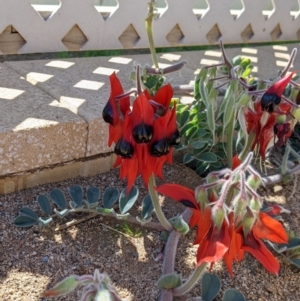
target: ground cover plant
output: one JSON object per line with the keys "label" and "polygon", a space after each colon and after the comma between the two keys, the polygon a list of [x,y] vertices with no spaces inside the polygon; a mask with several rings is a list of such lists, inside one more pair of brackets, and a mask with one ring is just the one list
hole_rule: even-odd
{"label": "ground cover plant", "polygon": [[[131,77],[136,81],[135,90],[125,92],[115,72],[110,77],[111,95],[103,111],[103,119],[108,125],[109,135],[108,146],[114,145],[114,151],[117,156],[115,167],[120,167],[120,178],[127,180],[128,186],[121,193],[113,187],[107,187],[103,195],[98,187],[89,187],[85,196],[81,185],[76,185],[69,188],[71,200],[68,205],[62,190],[54,189],[47,194],[41,194],[36,198],[45,216],[40,217],[29,207],[23,207],[14,222],[17,227],[27,227],[35,224],[48,225],[55,218],[79,212],[87,212],[96,215],[109,215],[129,223],[137,223],[164,232],[166,243],[163,254],[162,276],[156,282],[161,291],[157,300],[214,300],[220,290],[220,280],[214,275],[206,272],[207,268],[211,269],[215,264],[223,259],[230,275],[234,277],[234,265],[244,259],[245,253],[251,254],[268,272],[278,275],[280,267],[279,262],[268,246],[284,256],[292,264],[300,268],[300,240],[293,232],[285,230],[279,214],[286,211],[281,206],[265,206],[258,191],[259,186],[292,180],[294,175],[299,173],[299,165],[292,170],[288,168],[288,160],[291,152],[298,161],[298,154],[287,145],[280,171],[274,176],[262,176],[263,163],[260,170],[256,170],[252,164],[255,157],[264,162],[267,150],[271,147],[279,148],[286,144],[300,118],[299,99],[299,86],[296,82],[296,72],[290,69],[297,52],[296,48],[292,51],[290,60],[282,71],[268,79],[254,80],[251,76],[251,61],[235,57],[232,62],[228,60],[222,42],[220,46],[224,59],[218,65],[202,68],[196,77],[193,94],[195,99],[191,105],[183,105],[173,96],[173,88],[166,80],[165,75],[179,70],[184,67],[185,61],[164,69],[159,68],[156,58],[152,30],[154,2],[150,1],[146,25],[154,67],[137,66]],[[69,293],[79,286],[83,287],[81,300],[120,300],[108,276],[96,270],[94,275],[71,275],[46,292],[45,296],[57,296]],[[174,147],[186,153],[183,158],[185,164],[194,164],[198,174],[206,179],[193,190],[175,183],[168,183],[163,174],[163,166],[167,163],[171,164]],[[196,238],[193,243],[198,246],[195,260],[197,265],[188,279],[183,280],[174,267],[179,238],[196,228]],[[183,204],[188,208],[181,214],[167,219],[160,204],[159,195],[163,195]],[[140,175],[149,194],[143,198],[141,214],[135,218],[129,214],[138,199],[139,191],[133,182]],[[223,301],[245,300],[244,296],[236,290],[226,290]],[[201,297],[191,297],[188,292],[201,280]],[[166,183],[156,186],[155,177],[163,178]],[[151,221],[151,215],[154,211],[160,223]],[[134,101],[130,102],[130,95],[134,95]],[[51,202],[55,204],[53,215]]]}

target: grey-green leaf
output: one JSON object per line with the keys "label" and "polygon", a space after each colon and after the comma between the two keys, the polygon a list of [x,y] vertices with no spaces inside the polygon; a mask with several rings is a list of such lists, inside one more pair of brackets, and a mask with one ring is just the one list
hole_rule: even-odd
{"label": "grey-green leaf", "polygon": [[230,289],[226,290],[222,299],[222,301],[246,301],[246,300],[243,294],[233,289]]}
{"label": "grey-green leaf", "polygon": [[183,159],[183,163],[186,164],[187,164],[194,160],[194,156],[192,156],[192,155],[188,153],[184,155]]}
{"label": "grey-green leaf", "polygon": [[300,258],[289,258],[289,260],[291,263],[299,268],[300,268]]}
{"label": "grey-green leaf", "polygon": [[221,288],[221,283],[219,278],[215,275],[209,273],[205,273],[202,278],[201,283],[201,296],[203,300],[204,301],[210,301],[214,299],[218,294]]}
{"label": "grey-green leaf", "polygon": [[50,215],[51,213],[51,207],[50,202],[47,196],[43,194],[41,194],[37,196],[37,200],[42,210],[43,210],[46,215]]}
{"label": "grey-green leaf", "polygon": [[118,200],[119,196],[119,190],[113,187],[107,187],[104,192],[102,201],[104,209],[105,208],[111,208],[115,203]]}
{"label": "grey-green leaf", "polygon": [[36,224],[37,222],[37,220],[36,220],[24,215],[20,215],[14,219],[14,222],[15,226],[20,227],[30,227]]}
{"label": "grey-green leaf", "polygon": [[217,161],[217,157],[214,153],[208,152],[204,153],[203,153],[196,157],[200,160],[204,162],[213,163]]}
{"label": "grey-green leaf", "polygon": [[119,205],[121,213],[124,214],[130,210],[138,198],[139,192],[138,188],[135,186],[133,186],[131,190],[127,194],[127,188],[123,189],[123,190],[120,195],[119,200]]}
{"label": "grey-green leaf", "polygon": [[66,201],[65,197],[63,193],[60,189],[56,188],[49,193],[51,199],[58,207],[62,209],[66,209]]}
{"label": "grey-green leaf", "polygon": [[202,149],[207,143],[207,141],[203,140],[205,141],[194,141],[190,143],[193,148],[196,149]]}
{"label": "grey-green leaf", "polygon": [[100,189],[97,187],[88,187],[87,192],[87,199],[89,204],[93,204],[97,203],[100,196]]}
{"label": "grey-green leaf", "polygon": [[171,274],[167,274],[160,277],[156,285],[161,289],[171,289],[180,286],[182,281],[181,278],[182,277],[178,274],[173,273]]}
{"label": "grey-green leaf", "polygon": [[38,220],[38,216],[37,213],[30,208],[28,207],[22,207],[19,211],[20,215],[23,215],[28,217],[36,221]]}
{"label": "grey-green leaf", "polygon": [[148,218],[154,209],[151,197],[148,193],[144,198],[142,204],[142,217],[144,220]]}
{"label": "grey-green leaf", "polygon": [[81,207],[82,206],[83,198],[83,190],[81,186],[79,185],[73,185],[75,186],[71,186],[68,190],[69,190],[69,193],[73,201],[76,203],[77,207]]}

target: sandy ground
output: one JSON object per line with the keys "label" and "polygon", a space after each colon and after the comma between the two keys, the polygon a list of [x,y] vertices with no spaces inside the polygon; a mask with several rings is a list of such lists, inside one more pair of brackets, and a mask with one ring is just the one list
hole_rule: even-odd
{"label": "sandy ground", "polygon": [[[124,232],[124,225],[122,221],[100,216],[60,231],[53,230],[58,224],[62,224],[71,219],[84,216],[79,214],[54,222],[51,227],[41,227],[37,225],[28,229],[17,228],[11,223],[18,214],[18,210],[23,206],[29,206],[34,209],[39,209],[35,200],[38,193],[49,193],[53,188],[58,187],[67,193],[67,187],[77,184],[81,185],[85,188],[89,186],[98,186],[103,192],[106,187],[113,186],[122,189],[126,186],[126,182],[118,180],[118,170],[113,170],[108,173],[89,178],[81,178],[45,185],[0,197],[0,301],[26,301],[49,300],[43,296],[43,292],[68,275],[73,274],[91,274],[97,268],[102,272],[108,273],[122,299],[128,301],[157,300],[158,290],[155,284],[160,276],[162,262],[154,260],[163,247],[163,242],[159,237],[159,232],[129,224],[131,230],[138,236],[132,237],[116,232],[105,226]],[[281,264],[281,269],[278,277],[271,275],[255,260],[248,254],[243,262],[234,266],[235,277],[231,279],[222,262],[215,265],[212,272],[217,274],[222,280],[222,292],[228,288],[234,288],[243,292],[249,301],[287,301],[300,300],[300,270],[294,267],[279,257]],[[292,215],[283,215],[285,227],[295,230],[300,237],[300,223],[299,219],[300,209],[299,194],[300,186],[298,180],[293,197],[289,198],[293,184],[287,186],[275,193],[273,187],[264,188],[259,191],[267,202],[278,202],[293,212]],[[180,242],[176,262],[176,271],[182,273],[183,279],[187,277],[195,265],[196,248],[192,243],[195,237],[194,231],[190,231]],[[172,166],[167,166],[164,171],[166,181],[180,183],[192,188],[200,184],[202,180],[190,169],[179,163]],[[163,206],[167,216],[171,217],[185,209],[182,205],[166,199]],[[140,191],[140,198],[131,214],[135,216],[139,214],[141,201],[146,192],[140,179],[136,179],[136,184]],[[79,292],[75,290],[73,294],[54,300],[79,300]],[[200,295],[200,284],[191,291],[193,296]],[[220,296],[215,300],[221,300]]]}

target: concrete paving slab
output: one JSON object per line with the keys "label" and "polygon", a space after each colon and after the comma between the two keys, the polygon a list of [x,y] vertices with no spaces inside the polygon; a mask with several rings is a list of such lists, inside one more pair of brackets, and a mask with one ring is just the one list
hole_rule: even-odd
{"label": "concrete paving slab", "polygon": [[[45,60],[27,61],[7,62],[3,63],[17,72],[28,81],[58,100],[61,106],[72,112],[85,120],[89,125],[87,148],[86,156],[91,156],[111,151],[113,149],[107,147],[108,133],[108,128],[102,118],[102,111],[109,97],[110,93],[109,75],[113,72],[117,72],[125,91],[134,87],[136,85],[129,79],[130,73],[134,70],[133,65],[136,61],[142,65],[151,63],[151,59],[150,55],[140,55],[136,56],[106,57],[81,58],[58,60]],[[186,68],[179,73],[170,75],[173,84],[182,84],[186,82],[187,78],[193,77],[193,70]],[[168,60],[161,67],[171,64]]]}
{"label": "concrete paving slab", "polygon": [[6,175],[14,173],[22,172],[84,157],[85,155],[87,135],[87,126],[86,122],[71,111],[65,108],[55,99],[29,83],[17,73],[3,64],[0,64],[0,175]]}

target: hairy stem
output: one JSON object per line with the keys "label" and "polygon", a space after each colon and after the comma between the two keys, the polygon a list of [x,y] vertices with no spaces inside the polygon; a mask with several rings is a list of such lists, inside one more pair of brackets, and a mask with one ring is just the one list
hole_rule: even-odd
{"label": "hairy stem", "polygon": [[236,115],[236,111],[234,110],[233,112],[230,120],[227,127],[227,142],[226,146],[227,156],[227,165],[231,170],[232,168],[233,148],[233,139],[234,127]]}
{"label": "hairy stem", "polygon": [[[164,257],[162,269],[162,276],[168,274],[174,273],[175,267],[175,261],[177,250],[177,248],[180,237],[182,234],[174,230],[170,233],[164,252]],[[170,290],[162,290],[159,297],[158,301],[172,301],[173,299],[173,292]],[[188,222],[191,216],[191,212],[188,208],[183,212],[182,216],[185,221]]]}
{"label": "hairy stem", "polygon": [[150,196],[151,196],[152,201],[155,212],[159,221],[164,228],[165,230],[169,231],[169,232],[173,230],[173,227],[165,216],[160,205],[158,195],[154,188],[155,186],[155,179],[153,174],[151,174],[149,181],[148,187]]}
{"label": "hairy stem", "polygon": [[173,289],[173,295],[176,296],[180,296],[188,292],[197,284],[205,269],[207,265],[207,263],[203,263],[196,267],[195,269],[186,282],[179,287]]}
{"label": "hairy stem", "polygon": [[159,68],[158,62],[157,60],[155,46],[154,47],[153,31],[152,24],[154,16],[154,9],[155,1],[153,0],[151,0],[149,4],[148,13],[148,15],[145,21],[148,38],[149,46],[152,58],[153,63],[155,67],[155,68]]}

